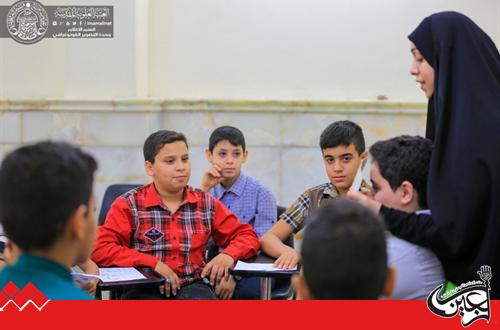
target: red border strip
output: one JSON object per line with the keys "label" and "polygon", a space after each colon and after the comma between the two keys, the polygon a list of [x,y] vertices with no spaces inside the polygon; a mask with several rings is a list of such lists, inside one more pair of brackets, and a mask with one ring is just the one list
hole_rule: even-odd
{"label": "red border strip", "polygon": [[[273,329],[300,329],[304,330],[323,329],[351,329],[356,328],[371,329],[376,328],[393,329],[462,329],[459,316],[447,319],[434,315],[428,310],[425,301],[251,301],[212,302],[208,301],[50,301],[41,312],[32,307],[27,308],[21,312],[11,309],[0,313],[0,323],[2,327],[9,326],[22,329],[35,326],[36,329],[60,327],[72,329],[83,329],[100,328],[104,326],[140,329],[146,325],[161,329],[177,329],[199,327],[199,329],[250,329],[254,330]],[[491,321],[478,320],[466,329],[499,329],[500,301],[491,301]]]}

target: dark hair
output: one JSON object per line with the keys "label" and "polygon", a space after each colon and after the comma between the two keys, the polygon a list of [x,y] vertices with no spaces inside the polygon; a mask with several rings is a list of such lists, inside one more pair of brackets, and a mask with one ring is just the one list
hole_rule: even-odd
{"label": "dark hair", "polygon": [[356,203],[344,199],[338,198],[321,207],[312,217],[310,223],[306,228],[301,251],[304,276],[309,289],[314,299],[378,299],[383,291],[388,271],[385,233],[381,220],[371,211]]}
{"label": "dark hair", "polygon": [[214,130],[210,136],[209,141],[209,149],[211,153],[219,141],[228,140],[234,147],[242,146],[244,152],[246,148],[244,135],[243,135],[242,131],[235,127],[229,126],[221,126]]}
{"label": "dark hair", "polygon": [[377,142],[371,146],[369,151],[374,161],[378,165],[381,175],[386,179],[393,190],[396,190],[405,180],[410,182],[415,189],[418,195],[418,203],[420,208],[427,208],[427,184],[432,148],[432,142],[422,137],[416,136],[403,135],[386,140]]}
{"label": "dark hair", "polygon": [[183,141],[188,148],[187,138],[183,134],[178,132],[167,130],[161,130],[151,134],[145,141],[143,148],[143,152],[145,160],[154,163],[155,157],[165,144],[169,144],[178,141]]}
{"label": "dark hair", "polygon": [[337,121],[331,124],[326,128],[323,131],[320,136],[320,148],[323,150],[327,148],[333,148],[341,145],[346,146],[353,144],[359,155],[365,151],[365,142],[363,134],[361,127],[352,121],[345,120],[343,121]]}
{"label": "dark hair", "polygon": [[88,205],[92,193],[93,177],[97,164],[94,158],[80,149],[66,143],[45,141],[35,144],[21,147],[8,154],[4,159],[0,168],[0,220],[7,236],[23,250],[28,252],[35,249],[45,250],[51,247],[60,237],[64,230],[69,219],[80,205]]}

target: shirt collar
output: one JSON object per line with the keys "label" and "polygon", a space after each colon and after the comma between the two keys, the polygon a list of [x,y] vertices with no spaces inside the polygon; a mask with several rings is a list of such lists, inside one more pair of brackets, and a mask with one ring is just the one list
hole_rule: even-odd
{"label": "shirt collar", "polygon": [[[164,205],[158,193],[155,188],[153,181],[147,189],[145,199],[145,207],[162,206]],[[182,205],[186,203],[197,203],[200,199],[198,195],[191,188],[187,186],[184,190],[184,199],[181,204]]]}
{"label": "shirt collar", "polygon": [[247,180],[248,177],[241,172],[237,179],[234,183],[229,189],[225,189],[220,183],[215,187],[214,191],[217,198],[220,199],[225,192],[231,192],[240,197],[243,193]]}

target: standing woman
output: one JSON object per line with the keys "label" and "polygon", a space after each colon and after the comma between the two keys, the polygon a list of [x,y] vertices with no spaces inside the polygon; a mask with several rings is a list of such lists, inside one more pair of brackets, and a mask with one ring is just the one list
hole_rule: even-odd
{"label": "standing woman", "polygon": [[434,143],[428,182],[428,202],[432,215],[415,215],[391,209],[358,194],[350,194],[350,198],[357,200],[383,215],[389,230],[394,234],[409,241],[429,248],[439,256],[445,269],[446,277],[458,285],[465,282],[479,279],[477,272],[483,264],[491,266],[493,276],[491,280],[491,297],[500,299],[500,55],[491,38],[469,18],[456,12],[443,12],[426,17],[409,36],[411,43],[411,51],[414,57],[411,72],[429,99],[426,134]]}

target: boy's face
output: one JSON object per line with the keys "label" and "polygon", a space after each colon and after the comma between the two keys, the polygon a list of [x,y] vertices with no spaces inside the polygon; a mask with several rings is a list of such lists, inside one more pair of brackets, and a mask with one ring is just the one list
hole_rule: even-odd
{"label": "boy's face", "polygon": [[372,190],[374,199],[386,206],[392,208],[397,209],[401,209],[397,192],[393,191],[388,181],[381,175],[380,170],[376,162],[372,162],[370,171],[370,175],[372,186]]}
{"label": "boy's face", "polygon": [[191,165],[187,145],[182,141],[175,141],[175,142],[164,145],[156,155],[153,163],[146,161],[145,164],[145,168],[148,175],[152,177],[157,188],[169,193],[177,193],[185,188],[189,180],[191,172]]}
{"label": "boy's face", "polygon": [[370,175],[372,186],[372,190],[373,198],[384,205],[391,208],[401,210],[408,212],[414,212],[419,209],[418,204],[418,198],[416,192],[408,181],[404,181],[396,190],[393,190],[388,181],[381,174],[377,162],[373,161],[370,170]]}
{"label": "boy's face", "polygon": [[224,179],[231,179],[239,176],[243,164],[246,160],[248,155],[248,150],[243,151],[242,145],[236,146],[232,145],[228,140],[222,140],[217,143],[211,153],[208,149],[206,152],[206,155],[209,162],[213,165],[217,165],[221,170],[221,174]]}
{"label": "boy's face", "polygon": [[345,146],[341,145],[336,147],[323,149],[323,159],[326,171],[331,183],[339,190],[347,190],[351,187],[359,167],[362,159],[366,158],[367,152],[365,151],[360,155],[353,144],[348,145],[350,146]]}

